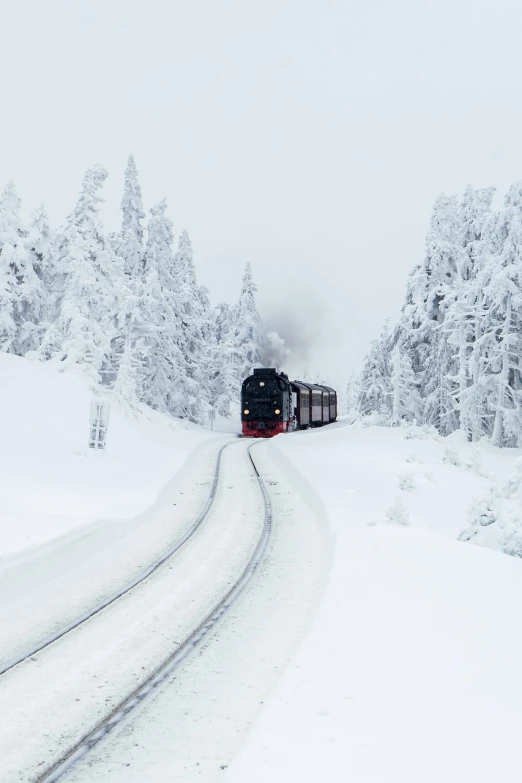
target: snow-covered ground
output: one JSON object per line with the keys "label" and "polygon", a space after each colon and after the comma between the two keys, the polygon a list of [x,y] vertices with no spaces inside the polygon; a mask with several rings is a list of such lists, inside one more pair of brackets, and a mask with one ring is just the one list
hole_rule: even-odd
{"label": "snow-covered ground", "polygon": [[185,424],[145,409],[137,414],[112,399],[107,451],[94,451],[87,448],[90,403],[95,394],[83,374],[61,373],[51,366],[0,353],[0,409],[3,413],[0,457],[0,565],[0,669],[135,578],[181,536],[196,517],[207,495],[219,447],[233,436],[234,423],[229,434]]}
{"label": "snow-covered ground", "polygon": [[60,373],[51,365],[0,353],[0,556],[20,551],[100,520],[130,519],[151,506],[163,488],[197,446],[211,437],[210,431],[187,423],[181,423],[144,408],[145,414],[138,416],[123,405],[112,402],[106,452],[88,449],[90,405],[95,396],[83,372]]}
{"label": "snow-covered ground", "polygon": [[520,451],[494,449],[485,443],[474,447],[455,437],[443,440],[416,429],[352,429],[339,424],[322,431],[275,438],[270,448],[293,463],[322,499],[335,539],[335,553],[326,591],[312,627],[225,779],[231,783],[280,783],[324,780],[360,783],[429,783],[437,781],[519,781],[519,740],[522,725],[522,685],[518,673],[522,652],[522,630],[518,621],[522,591],[522,563],[518,558],[456,540],[467,524],[470,505],[515,471]]}
{"label": "snow-covered ground", "polygon": [[[255,446],[255,452],[274,504],[274,535],[263,567],[216,633],[164,688],[66,777],[72,781],[172,782],[282,783],[324,780],[375,783],[518,781],[518,744],[522,723],[522,687],[518,673],[522,642],[518,620],[522,581],[522,561],[497,550],[516,551],[521,509],[521,451],[465,443],[457,433],[446,440],[422,428],[351,427],[341,422],[323,430],[285,435]],[[107,451],[100,454],[87,449],[89,406],[94,394],[84,377],[11,356],[0,355],[2,434],[0,453],[0,658],[4,661],[131,577],[182,533],[207,495],[219,447],[232,439],[238,425],[230,423],[228,433],[185,425],[151,412],[137,415],[113,401]],[[64,740],[125,694],[125,678],[133,681],[167,651],[183,622],[186,634],[194,612],[201,616],[230,578],[225,568],[236,554],[233,543],[259,514],[240,455],[246,444],[238,440],[226,461],[220,492],[223,512],[217,507],[202,535],[164,573],[90,624],[0,680],[0,705],[14,720],[5,726],[0,756],[7,780],[25,780],[23,770],[58,751]],[[26,746],[38,731],[30,760],[17,738],[27,731]],[[104,682],[101,690],[88,684],[92,672]],[[35,727],[23,720],[30,701]]]}

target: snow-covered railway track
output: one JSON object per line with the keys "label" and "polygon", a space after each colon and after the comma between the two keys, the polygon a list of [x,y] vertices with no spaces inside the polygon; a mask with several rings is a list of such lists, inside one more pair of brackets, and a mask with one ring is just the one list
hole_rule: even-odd
{"label": "snow-covered railway track", "polygon": [[207,513],[208,523],[200,527],[178,554],[175,569],[166,562],[144,583],[49,647],[6,674],[0,685],[0,711],[10,715],[9,725],[0,726],[0,780],[46,783],[60,779],[72,766],[124,719],[127,714],[158,689],[161,684],[206,637],[244,589],[261,561],[270,535],[271,507],[266,489],[257,471],[247,442],[243,441],[223,451],[223,467]]}
{"label": "snow-covered railway track", "polygon": [[220,472],[223,451],[231,444],[226,444],[219,449],[209,494],[202,508],[194,521],[180,538],[174,543],[146,568],[140,572],[137,576],[72,620],[46,636],[5,663],[0,663],[0,676],[4,674],[16,666],[40,652],[71,631],[77,628],[142,583],[180,550],[195,533],[207,517],[216,495]]}

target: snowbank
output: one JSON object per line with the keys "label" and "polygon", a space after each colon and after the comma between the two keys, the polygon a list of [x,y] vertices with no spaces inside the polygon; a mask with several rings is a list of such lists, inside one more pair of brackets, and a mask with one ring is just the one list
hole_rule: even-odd
{"label": "snowbank", "polygon": [[226,777],[230,783],[286,783],[290,780],[370,783],[519,780],[519,738],[522,725],[522,686],[518,673],[522,652],[522,630],[518,621],[522,591],[522,565],[519,559],[456,540],[469,523],[469,507],[514,471],[521,452],[463,443],[457,435],[445,440],[419,429],[351,429],[340,424],[323,430],[275,438],[271,447],[290,460],[322,498],[335,538],[335,554],[329,582],[312,628]]}
{"label": "snowbank", "polygon": [[197,426],[177,421],[144,408],[138,415],[116,401],[112,402],[106,452],[94,451],[88,448],[89,414],[94,392],[85,376],[80,372],[61,373],[49,363],[40,363],[0,353],[0,555],[6,555],[38,544],[99,520],[132,518],[152,505],[161,489],[178,470],[192,450],[213,434]]}

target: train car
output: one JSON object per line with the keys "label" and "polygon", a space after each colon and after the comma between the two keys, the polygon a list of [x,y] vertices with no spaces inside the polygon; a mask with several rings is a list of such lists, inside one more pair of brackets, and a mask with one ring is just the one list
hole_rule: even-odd
{"label": "train car", "polygon": [[323,390],[328,393],[328,404],[327,419],[325,419],[325,400],[323,396],[323,422],[328,421],[328,423],[336,422],[337,418],[337,395],[336,391],[332,388],[324,385],[321,386]]}
{"label": "train car", "polygon": [[310,424],[310,413],[311,391],[306,384],[298,381],[291,381],[293,404],[292,406],[297,427],[301,429],[307,428]]}
{"label": "train car", "polygon": [[293,383],[298,383],[309,390],[309,417],[308,426],[315,427],[323,425],[323,388],[317,385],[300,381]]}
{"label": "train car", "polygon": [[294,429],[296,425],[295,418],[292,408],[292,388],[287,376],[283,373],[277,373],[276,368],[256,368],[251,375],[243,381],[241,393],[241,415],[243,435],[251,437],[269,437]]}
{"label": "train car", "polygon": [[275,368],[255,368],[252,375],[243,381],[241,393],[241,418],[243,435],[250,437],[271,437],[277,434],[310,427],[318,427],[336,420],[337,416],[337,396],[335,390],[329,387],[297,381],[290,381],[285,373],[278,373]]}
{"label": "train car", "polygon": [[325,424],[329,423],[330,419],[330,401],[329,390],[328,392],[324,386],[322,388],[323,392],[322,399],[322,423]]}
{"label": "train car", "polygon": [[337,393],[333,388],[329,387],[324,387],[329,391],[330,399],[330,423],[337,421]]}

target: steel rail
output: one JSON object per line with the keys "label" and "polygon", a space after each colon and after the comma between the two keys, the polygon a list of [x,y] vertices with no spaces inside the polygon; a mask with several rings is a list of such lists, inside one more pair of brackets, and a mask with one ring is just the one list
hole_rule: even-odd
{"label": "steel rail", "polygon": [[255,444],[248,446],[248,456],[262,493],[264,506],[264,521],[262,533],[247,566],[231,588],[205,619],[179,647],[165,660],[157,668],[148,678],[114,708],[112,712],[99,723],[47,770],[34,780],[34,783],[55,783],[126,718],[126,716],[157,690],[214,629],[220,620],[241,595],[261,564],[269,541],[272,529],[272,506],[266,486],[252,457],[251,450]]}
{"label": "steel rail", "polygon": [[30,648],[9,660],[6,664],[0,664],[0,676],[12,669],[24,661],[38,653],[82,624],[119,599],[145,580],[165,563],[170,558],[180,550],[195,533],[207,517],[214,501],[219,480],[223,450],[232,444],[228,443],[220,448],[216,462],[210,492],[203,506],[196,519],[181,537],[146,568],[133,579],[116,591],[59,629],[45,637]]}

